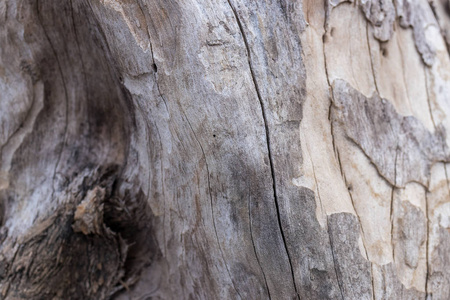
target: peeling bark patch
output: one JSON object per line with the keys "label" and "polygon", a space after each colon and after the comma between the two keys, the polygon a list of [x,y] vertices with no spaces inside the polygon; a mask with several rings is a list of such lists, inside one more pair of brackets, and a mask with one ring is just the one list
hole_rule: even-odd
{"label": "peeling bark patch", "polygon": [[344,299],[372,299],[371,267],[370,262],[363,258],[358,247],[358,240],[360,229],[357,218],[353,215],[348,213],[340,213],[338,214],[333,214],[328,217],[328,229],[332,250],[337,272],[337,276],[342,292]]}
{"label": "peeling bark patch", "polygon": [[395,208],[395,214],[393,227],[394,249],[395,256],[394,258],[397,263],[412,269],[417,268],[419,259],[420,247],[425,243],[427,235],[427,221],[423,212],[408,201],[400,201],[400,203],[396,203]]}
{"label": "peeling bark patch", "polygon": [[413,28],[415,44],[418,51],[420,53],[425,64],[429,66],[433,64],[436,54],[436,50],[432,44],[427,39],[425,31],[429,25],[433,25],[439,28],[439,27],[427,2],[428,1],[412,0],[394,0],[395,2],[397,16],[400,18],[400,25],[404,27],[411,27]]}
{"label": "peeling bark patch", "polygon": [[431,253],[430,269],[429,274],[427,292],[435,299],[450,299],[450,232],[448,228],[444,228],[440,227],[438,232],[439,240],[439,244]]}
{"label": "peeling bark patch", "polygon": [[404,187],[406,183],[414,181],[427,186],[430,168],[434,162],[449,160],[449,151],[444,140],[445,134],[444,129],[440,127],[432,134],[415,118],[410,116],[405,117],[398,114],[390,102],[375,94],[370,98],[366,97],[343,80],[336,80],[333,84],[334,105],[333,112],[333,120],[345,129],[347,137],[359,146],[375,166],[382,177],[392,184],[398,187]]}
{"label": "peeling bark patch", "polygon": [[425,293],[416,290],[412,288],[408,289],[398,280],[397,272],[393,263],[390,263],[382,266],[376,265],[373,266],[374,273],[373,275],[377,292],[381,290],[381,294],[375,294],[375,299],[384,299],[382,300],[395,299],[410,300],[425,299]]}
{"label": "peeling bark patch", "polygon": [[320,226],[316,218],[315,211],[316,203],[313,190],[305,188],[300,188],[298,205],[290,208],[298,213],[298,218],[291,224],[300,224],[297,228],[290,225],[287,236],[287,245],[292,255],[296,278],[300,278],[299,294],[301,299],[372,299],[372,287],[370,267],[370,263],[361,255],[358,244],[358,240],[360,233],[360,228],[356,217],[347,213],[334,214],[328,217],[328,232]]}
{"label": "peeling bark patch", "polygon": [[[417,50],[421,56],[423,61],[427,66],[431,66],[435,60],[436,52],[435,47],[426,32],[428,27],[432,25],[440,28],[427,2],[432,1],[412,0],[360,0],[359,5],[366,19],[373,26],[374,32],[374,37],[381,42],[386,42],[390,40],[393,34],[396,18],[398,18],[402,27],[407,28],[411,27],[413,31],[415,44]],[[348,1],[342,0],[328,0],[327,4],[332,8]]]}
{"label": "peeling bark patch", "polygon": [[374,36],[382,42],[386,42],[391,38],[393,31],[393,25],[396,17],[395,10],[392,0],[363,0],[359,3],[364,13],[367,20],[371,23],[374,28]]}

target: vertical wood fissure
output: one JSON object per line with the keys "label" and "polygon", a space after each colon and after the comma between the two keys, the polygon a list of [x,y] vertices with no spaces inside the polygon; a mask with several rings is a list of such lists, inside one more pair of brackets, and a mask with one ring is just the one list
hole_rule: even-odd
{"label": "vertical wood fissure", "polygon": [[251,53],[247,39],[237,12],[235,8],[229,0],[227,1],[233,13],[240,31],[247,53],[247,58],[251,76],[256,92],[260,105],[265,129],[265,133],[267,142],[267,148],[270,167],[273,185],[273,192],[276,210],[277,214],[278,226],[279,226],[283,242],[286,252],[290,268],[294,287],[298,299],[300,299],[299,293],[297,289],[294,271],[289,251],[281,221],[281,217],[278,199],[277,194],[275,172],[272,154],[271,153],[270,140],[270,136],[269,127],[265,110],[265,106],[263,102],[259,88],[254,71],[252,66],[251,57]]}

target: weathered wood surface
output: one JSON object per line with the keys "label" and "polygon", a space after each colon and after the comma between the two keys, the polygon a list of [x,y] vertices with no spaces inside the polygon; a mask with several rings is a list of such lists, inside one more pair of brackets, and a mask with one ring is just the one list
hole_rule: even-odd
{"label": "weathered wood surface", "polygon": [[137,0],[0,0],[0,285],[0,296],[5,299],[356,299],[450,299],[450,190],[447,170],[450,162],[450,3],[446,0],[361,0],[197,1]]}

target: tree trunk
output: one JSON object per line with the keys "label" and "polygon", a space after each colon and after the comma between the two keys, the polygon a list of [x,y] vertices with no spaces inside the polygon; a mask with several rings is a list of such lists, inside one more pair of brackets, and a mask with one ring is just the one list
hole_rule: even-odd
{"label": "tree trunk", "polygon": [[450,299],[450,184],[447,171],[450,161],[450,3],[446,0],[325,0],[206,1],[143,0],[0,0],[0,293],[2,299],[414,299]]}

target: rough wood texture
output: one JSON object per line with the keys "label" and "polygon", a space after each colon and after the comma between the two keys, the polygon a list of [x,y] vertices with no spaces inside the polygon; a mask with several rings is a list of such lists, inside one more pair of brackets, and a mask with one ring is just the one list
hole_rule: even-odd
{"label": "rough wood texture", "polygon": [[450,295],[450,192],[447,168],[450,161],[450,6],[447,0],[354,0],[253,1],[219,0],[173,1],[161,0],[0,0],[0,294],[2,299],[448,299]]}

